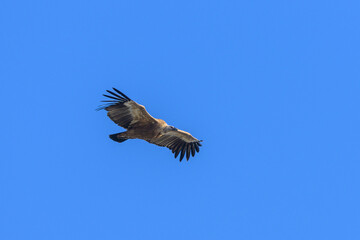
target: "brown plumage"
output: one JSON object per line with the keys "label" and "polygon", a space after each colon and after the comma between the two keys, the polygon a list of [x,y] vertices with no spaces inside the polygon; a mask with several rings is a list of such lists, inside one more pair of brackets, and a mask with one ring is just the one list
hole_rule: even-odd
{"label": "brown plumage", "polygon": [[98,109],[105,109],[110,119],[118,125],[128,130],[127,131],[115,134],[109,135],[111,139],[118,142],[122,142],[128,139],[142,139],[156,145],[169,148],[175,155],[175,159],[180,153],[180,162],[186,154],[186,159],[189,160],[190,154],[194,157],[195,151],[199,153],[200,142],[202,141],[195,138],[189,133],[168,125],[166,122],[160,119],[153,118],[145,109],[145,107],[137,103],[118,90],[113,88],[114,91],[106,90],[110,95],[103,94],[111,100],[101,101],[103,102],[107,102],[106,106],[102,106]]}

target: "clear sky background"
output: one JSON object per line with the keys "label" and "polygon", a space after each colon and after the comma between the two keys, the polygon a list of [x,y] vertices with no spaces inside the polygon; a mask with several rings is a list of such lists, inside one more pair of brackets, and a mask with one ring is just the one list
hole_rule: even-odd
{"label": "clear sky background", "polygon": [[[82,1],[67,1],[2,1],[0,5],[0,73],[1,85],[0,236],[2,240],[31,239],[42,240],[87,239],[277,239],[360,239],[360,107],[360,1],[279,1]],[[117,88],[139,103],[145,105],[149,113],[204,140],[200,153],[188,162],[175,160],[171,151],[140,140],[131,140],[120,144],[110,140],[107,135],[124,131],[109,120],[105,111],[95,112],[104,91],[112,87]]]}

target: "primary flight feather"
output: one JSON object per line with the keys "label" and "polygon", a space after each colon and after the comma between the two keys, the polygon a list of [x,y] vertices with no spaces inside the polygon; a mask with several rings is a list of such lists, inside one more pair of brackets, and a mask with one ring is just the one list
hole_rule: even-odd
{"label": "primary flight feather", "polygon": [[168,125],[166,122],[160,119],[153,118],[145,109],[145,107],[137,103],[118,90],[113,87],[113,91],[105,90],[111,95],[102,94],[110,99],[101,102],[107,102],[106,106],[102,106],[98,109],[105,109],[110,119],[118,125],[128,130],[127,131],[109,135],[111,139],[117,142],[123,142],[129,139],[143,139],[150,143],[169,148],[175,155],[175,159],[180,153],[180,162],[186,154],[186,159],[189,160],[190,154],[194,157],[195,151],[199,153],[200,142],[202,141],[195,138],[189,133]]}

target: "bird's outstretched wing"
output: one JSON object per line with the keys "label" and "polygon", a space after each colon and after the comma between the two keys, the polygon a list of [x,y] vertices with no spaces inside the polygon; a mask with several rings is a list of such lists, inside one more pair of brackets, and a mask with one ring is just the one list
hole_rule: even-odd
{"label": "bird's outstretched wing", "polygon": [[190,152],[193,157],[195,155],[195,151],[199,153],[199,147],[203,145],[199,143],[203,140],[199,140],[193,137],[190,133],[180,130],[175,130],[171,131],[168,131],[164,133],[158,137],[149,141],[149,142],[157,145],[166,147],[172,150],[173,153],[175,153],[175,159],[181,152],[180,156],[180,160],[181,162],[186,152],[186,159],[189,160],[190,154]]}
{"label": "bird's outstretched wing", "polygon": [[104,109],[109,112],[107,114],[111,120],[121,127],[128,129],[135,125],[146,125],[156,123],[156,119],[151,116],[145,109],[145,107],[137,103],[118,90],[113,88],[114,92],[109,90],[105,90],[111,95],[102,94],[112,100],[106,100],[101,102],[108,102],[103,106],[99,107],[98,110]]}

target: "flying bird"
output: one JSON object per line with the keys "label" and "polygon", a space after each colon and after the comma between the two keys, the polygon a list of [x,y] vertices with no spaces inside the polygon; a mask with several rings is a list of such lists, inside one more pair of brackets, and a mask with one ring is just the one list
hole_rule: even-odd
{"label": "flying bird", "polygon": [[106,90],[110,95],[102,94],[109,100],[104,100],[107,104],[99,107],[98,110],[105,109],[109,118],[118,125],[128,130],[127,131],[109,135],[110,138],[115,141],[120,143],[130,139],[142,139],[150,143],[169,148],[174,153],[175,159],[180,153],[180,163],[186,154],[186,159],[189,160],[191,154],[194,158],[195,152],[199,152],[200,143],[203,140],[198,140],[189,133],[168,125],[164,120],[153,118],[145,109],[145,107],[137,103],[115,88],[112,89],[115,91]]}

